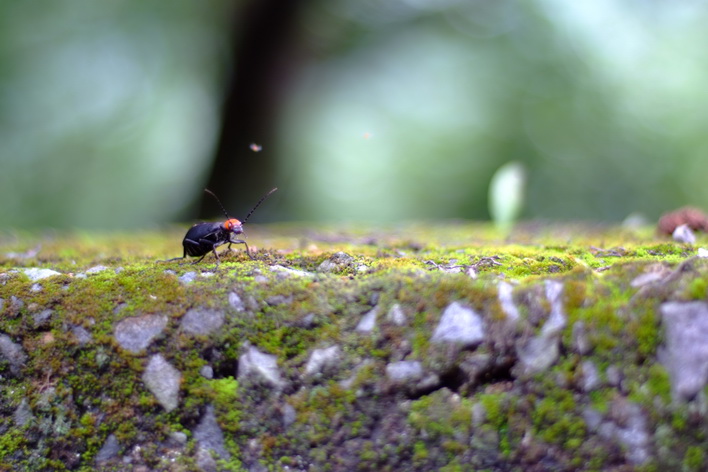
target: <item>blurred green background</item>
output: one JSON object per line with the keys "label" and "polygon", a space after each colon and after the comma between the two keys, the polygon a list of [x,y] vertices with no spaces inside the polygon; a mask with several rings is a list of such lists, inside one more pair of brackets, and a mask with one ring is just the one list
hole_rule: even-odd
{"label": "blurred green background", "polygon": [[526,169],[523,218],[620,221],[634,212],[655,220],[662,212],[687,204],[708,207],[708,133],[704,132],[708,121],[708,1],[608,0],[248,0],[124,0],[26,0],[0,3],[0,228],[61,228],[122,229],[155,227],[169,222],[221,215],[217,205],[201,193],[206,185],[217,193],[233,216],[240,217],[273,185],[281,188],[251,221],[388,221],[447,218],[489,219],[488,188],[496,169],[514,160]]}

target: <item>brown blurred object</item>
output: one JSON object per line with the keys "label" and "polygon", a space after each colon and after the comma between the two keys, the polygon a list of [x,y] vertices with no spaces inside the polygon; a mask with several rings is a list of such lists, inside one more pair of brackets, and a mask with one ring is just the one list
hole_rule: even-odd
{"label": "brown blurred object", "polygon": [[693,207],[684,207],[665,214],[660,219],[657,226],[657,230],[660,234],[671,235],[677,227],[684,224],[689,226],[693,230],[708,231],[708,217],[704,212],[697,208]]}

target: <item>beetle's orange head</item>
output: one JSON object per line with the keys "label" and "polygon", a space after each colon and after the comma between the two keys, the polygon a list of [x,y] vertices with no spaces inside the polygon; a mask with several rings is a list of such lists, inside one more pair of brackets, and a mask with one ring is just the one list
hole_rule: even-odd
{"label": "beetle's orange head", "polygon": [[231,232],[238,234],[243,232],[242,225],[241,221],[237,219],[232,218],[225,221],[223,225],[224,229]]}

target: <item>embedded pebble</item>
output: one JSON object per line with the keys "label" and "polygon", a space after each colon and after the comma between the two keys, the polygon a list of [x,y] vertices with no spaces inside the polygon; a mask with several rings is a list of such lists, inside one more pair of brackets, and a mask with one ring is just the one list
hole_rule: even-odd
{"label": "embedded pebble", "polygon": [[704,248],[698,248],[697,253],[697,257],[702,258],[708,258],[708,250]]}
{"label": "embedded pebble", "polygon": [[206,450],[212,451],[220,458],[226,460],[230,459],[230,453],[226,450],[225,446],[223,433],[218,424],[213,405],[207,405],[205,412],[197,425],[193,431],[193,435],[199,447]]}
{"label": "embedded pebble", "polygon": [[253,346],[248,345],[245,353],[240,356],[238,363],[238,380],[249,378],[260,380],[273,387],[281,387],[285,385],[285,381],[281,377],[277,364],[277,357],[274,355],[266,354],[261,352]]}
{"label": "embedded pebble", "polygon": [[547,320],[542,329],[541,333],[546,336],[559,334],[566,325],[566,317],[561,298],[564,286],[561,282],[550,280],[545,280],[546,297],[550,304],[551,308],[548,320]]}
{"label": "embedded pebble", "polygon": [[167,324],[168,318],[163,315],[143,315],[145,316],[131,317],[123,320],[116,324],[114,331],[114,337],[120,346],[124,349],[134,353],[138,353],[147,348],[154,338],[162,333]]}
{"label": "embedded pebble", "polygon": [[665,331],[665,348],[659,352],[659,360],[666,367],[670,377],[674,399],[681,401],[688,401],[694,398],[706,385],[708,381],[708,304],[700,301],[690,302],[666,302],[661,305],[660,310]]}
{"label": "embedded pebble", "polygon": [[26,268],[21,270],[34,282],[48,277],[57,275],[61,275],[61,273],[50,269],[38,268]]}
{"label": "embedded pebble", "polygon": [[183,274],[183,275],[178,278],[181,283],[188,284],[193,282],[197,277],[197,273],[193,271],[190,271]]}
{"label": "embedded pebble", "polygon": [[305,375],[312,375],[320,373],[327,368],[336,365],[339,361],[341,357],[341,349],[337,345],[326,348],[313,350],[307,363],[304,370]]}
{"label": "embedded pebble", "polygon": [[15,375],[19,374],[27,360],[27,355],[21,345],[12,341],[10,337],[4,334],[0,334],[0,354],[9,364],[11,373]]}
{"label": "embedded pebble", "polygon": [[221,328],[224,322],[224,313],[217,310],[202,308],[192,308],[186,312],[181,321],[181,329],[189,334],[206,335],[214,333]]}
{"label": "embedded pebble", "polygon": [[142,379],[146,386],[155,396],[157,400],[168,412],[177,407],[178,401],[179,388],[181,380],[181,373],[168,362],[159,353],[151,357],[143,374]]}
{"label": "embedded pebble", "polygon": [[291,276],[296,277],[310,277],[315,275],[313,273],[280,265],[274,265],[269,267],[271,271],[277,274],[277,275],[281,275],[285,277]]}
{"label": "embedded pebble", "polygon": [[361,332],[366,333],[373,331],[376,326],[376,320],[378,313],[378,305],[365,314],[361,319],[357,325],[355,329],[357,332]]}
{"label": "embedded pebble", "polygon": [[285,403],[281,408],[283,426],[287,427],[291,425],[296,421],[297,417],[297,413],[294,407],[288,403]]}
{"label": "embedded pebble", "polygon": [[545,293],[550,306],[549,316],[541,330],[540,334],[529,339],[519,339],[516,344],[516,351],[520,361],[520,367],[523,372],[529,374],[540,372],[545,370],[555,363],[559,356],[560,334],[567,322],[562,301],[563,283],[551,280],[545,280]]}
{"label": "embedded pebble", "polygon": [[108,267],[101,265],[97,265],[90,268],[85,271],[86,274],[95,274],[104,271],[108,269]]}
{"label": "embedded pebble", "polygon": [[690,227],[686,224],[682,224],[675,228],[672,234],[672,238],[676,241],[681,243],[692,244],[696,243],[696,238],[693,232]]}
{"label": "embedded pebble", "polygon": [[83,346],[87,344],[92,341],[92,336],[88,330],[81,326],[75,325],[71,326],[70,330],[72,334],[80,346]]}
{"label": "embedded pebble", "polygon": [[601,383],[601,379],[598,370],[593,362],[589,360],[582,362],[581,366],[582,378],[581,387],[583,391],[588,392],[594,390],[599,387]]}
{"label": "embedded pebble", "polygon": [[404,311],[400,305],[396,302],[389,310],[386,316],[387,321],[392,323],[397,326],[401,326],[405,325],[406,321],[406,316]]}
{"label": "embedded pebble", "polygon": [[115,435],[111,433],[106,439],[106,440],[101,448],[95,456],[95,460],[96,464],[110,460],[118,456],[120,449],[120,445]]}
{"label": "embedded pebble", "polygon": [[30,287],[30,291],[35,292],[39,292],[43,290],[42,284],[36,283]]}
{"label": "embedded pebble", "polygon": [[390,363],[386,367],[386,374],[389,379],[395,382],[402,382],[410,380],[420,380],[423,376],[423,371],[422,364],[418,361],[407,361],[407,360]]}
{"label": "embedded pebble", "polygon": [[643,273],[636,277],[631,281],[630,286],[634,288],[639,288],[643,286],[658,282],[664,279],[668,272],[658,271],[650,271],[652,272]]}
{"label": "embedded pebble", "polygon": [[212,379],[214,374],[212,366],[206,365],[202,367],[201,367],[199,372],[201,376],[207,379]]}
{"label": "embedded pebble", "polygon": [[243,312],[246,308],[244,303],[240,296],[235,292],[230,292],[228,296],[228,300],[229,304],[232,308],[238,312]]}
{"label": "embedded pebble", "polygon": [[484,326],[482,318],[470,308],[458,302],[453,302],[443,310],[441,318],[431,337],[431,341],[436,343],[445,342],[457,343],[465,347],[472,347],[480,343],[484,340]]}
{"label": "embedded pebble", "polygon": [[599,434],[606,439],[618,441],[621,445],[626,458],[629,462],[635,465],[645,464],[650,457],[650,448],[651,438],[648,430],[646,418],[640,406],[626,400],[621,397],[614,399],[610,407],[610,417],[612,421],[603,422],[598,429]]}
{"label": "embedded pebble", "polygon": [[515,321],[519,319],[520,315],[518,309],[514,303],[512,294],[513,292],[513,285],[505,281],[500,281],[498,284],[498,297],[502,310],[510,321]]}
{"label": "embedded pebble", "polygon": [[574,323],[572,330],[572,334],[573,344],[576,350],[579,354],[584,355],[588,354],[591,350],[591,345],[589,341],[586,328],[584,322],[578,321]]}
{"label": "embedded pebble", "polygon": [[549,368],[559,358],[559,340],[557,336],[540,335],[518,343],[517,344],[516,350],[523,372],[531,374],[543,371]]}
{"label": "embedded pebble", "polygon": [[23,398],[20,403],[20,404],[16,409],[13,416],[14,422],[17,427],[22,427],[28,424],[34,417],[29,402],[27,398]]}
{"label": "embedded pebble", "polygon": [[285,295],[279,294],[281,295],[276,295],[270,296],[265,299],[266,303],[271,306],[284,305],[289,305],[293,303],[294,299],[293,295]]}
{"label": "embedded pebble", "polygon": [[328,259],[322,262],[318,267],[317,271],[326,273],[335,271],[343,266],[349,266],[354,262],[354,258],[350,255],[343,252],[337,252]]}

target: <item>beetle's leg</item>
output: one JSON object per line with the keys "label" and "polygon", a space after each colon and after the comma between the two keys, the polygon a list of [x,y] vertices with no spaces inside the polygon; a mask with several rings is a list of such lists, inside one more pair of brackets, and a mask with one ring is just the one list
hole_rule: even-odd
{"label": "beetle's leg", "polygon": [[[185,259],[187,256],[187,251],[185,246],[183,253],[183,256],[169,259],[167,260],[159,260],[155,262],[169,262],[181,259]],[[196,244],[197,243],[191,240],[185,239],[185,241]]]}
{"label": "beetle's leg", "polygon": [[245,250],[250,259],[254,260],[254,258],[250,252],[250,250],[247,243],[243,240],[231,240],[230,239],[229,244],[244,244],[246,248]]}
{"label": "beetle's leg", "polygon": [[192,262],[192,264],[196,264],[200,262],[205,258],[208,253],[204,255],[201,258],[196,261]]}

